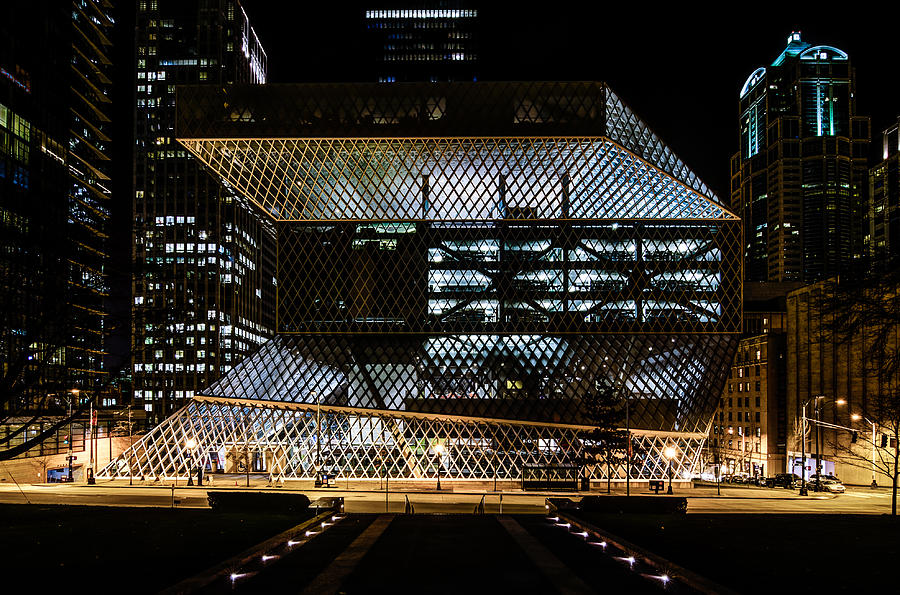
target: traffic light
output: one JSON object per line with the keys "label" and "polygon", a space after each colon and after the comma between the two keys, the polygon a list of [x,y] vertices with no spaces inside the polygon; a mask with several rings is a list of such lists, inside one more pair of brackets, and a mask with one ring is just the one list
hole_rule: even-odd
{"label": "traffic light", "polygon": [[851,442],[852,443],[856,443],[858,439],[858,431],[854,431],[856,430],[852,431]]}
{"label": "traffic light", "polygon": [[882,434],[881,437],[880,447],[883,448],[887,448],[888,444],[888,435],[886,434]]}

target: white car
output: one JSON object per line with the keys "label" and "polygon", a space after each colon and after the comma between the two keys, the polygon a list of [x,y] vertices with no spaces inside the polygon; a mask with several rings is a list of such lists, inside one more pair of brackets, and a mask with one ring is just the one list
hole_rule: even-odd
{"label": "white car", "polygon": [[845,486],[838,481],[833,480],[823,479],[820,484],[822,491],[826,491],[832,493],[845,493]]}

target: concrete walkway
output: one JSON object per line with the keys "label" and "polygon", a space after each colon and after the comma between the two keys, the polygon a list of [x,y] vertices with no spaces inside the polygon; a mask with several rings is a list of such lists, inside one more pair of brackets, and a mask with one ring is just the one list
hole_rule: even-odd
{"label": "concrete walkway", "polygon": [[553,584],[560,593],[576,595],[594,593],[589,587],[552,553],[536,539],[532,536],[515,520],[509,517],[499,517],[498,521],[524,551],[528,557],[548,580]]}
{"label": "concrete walkway", "polygon": [[332,595],[338,592],[346,579],[353,571],[394,519],[394,515],[381,515],[358,537],[323,571],[302,591],[303,595]]}

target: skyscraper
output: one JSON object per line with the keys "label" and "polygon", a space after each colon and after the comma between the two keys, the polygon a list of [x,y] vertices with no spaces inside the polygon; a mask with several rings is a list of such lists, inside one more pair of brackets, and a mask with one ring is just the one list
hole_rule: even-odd
{"label": "skyscraper", "polygon": [[[60,393],[73,388],[90,389],[99,385],[105,376],[104,364],[108,291],[106,281],[108,222],[111,208],[112,44],[113,15],[110,0],[75,0],[68,3],[4,3],[0,12],[0,305],[0,359],[4,375],[27,405],[27,397]],[[17,361],[28,362],[23,370]]]}
{"label": "skyscraper", "polygon": [[153,420],[165,415],[230,368],[272,335],[274,324],[274,227],[249,208],[245,199],[211,177],[174,139],[175,85],[187,83],[264,83],[266,79],[266,55],[238,0],[141,0],[136,7],[136,133],[134,214],[133,349],[134,390]]}
{"label": "skyscraper", "polygon": [[749,281],[813,281],[858,269],[864,263],[866,231],[867,160],[870,135],[868,118],[856,114],[854,72],[847,52],[827,45],[812,46],[802,40],[799,32],[792,33],[784,50],[769,67],[760,67],[749,76],[740,92],[740,149],[732,158],[731,208],[744,220],[745,279]]}
{"label": "skyscraper", "polygon": [[900,117],[897,122],[883,132],[882,160],[870,170],[869,185],[869,197],[870,253],[872,270],[877,274],[896,269],[900,261]]}
{"label": "skyscraper", "polygon": [[427,81],[431,82],[472,81],[477,79],[477,40],[478,10],[464,7],[460,1],[393,2],[391,8],[382,8],[364,11],[368,54],[374,58],[377,82],[398,82]]}

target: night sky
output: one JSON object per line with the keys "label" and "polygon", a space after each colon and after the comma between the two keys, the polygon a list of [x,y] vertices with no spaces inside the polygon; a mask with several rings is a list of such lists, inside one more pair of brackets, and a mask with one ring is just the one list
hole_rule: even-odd
{"label": "night sky", "polygon": [[[621,6],[634,5],[633,12],[606,13],[603,7],[614,3],[547,2],[540,4],[494,1],[468,5],[479,8],[481,20],[480,80],[603,80],[727,202],[730,157],[737,149],[738,92],[754,68],[771,63],[783,49],[790,31],[801,30],[803,40],[814,45],[833,45],[847,52],[857,72],[857,106],[859,114],[872,116],[874,144],[880,146],[881,131],[900,114],[900,81],[894,60],[900,25],[887,19],[883,9],[871,9],[864,3],[854,2],[860,17],[807,4],[804,11],[769,9],[758,3],[722,3],[714,10],[659,11],[647,2],[617,2]],[[330,2],[318,6],[305,2],[272,2],[268,0],[243,0],[243,4],[267,52],[270,82],[373,81],[369,71],[372,59],[362,51],[363,8],[396,8],[397,2]],[[734,12],[764,14],[735,16]]]}

